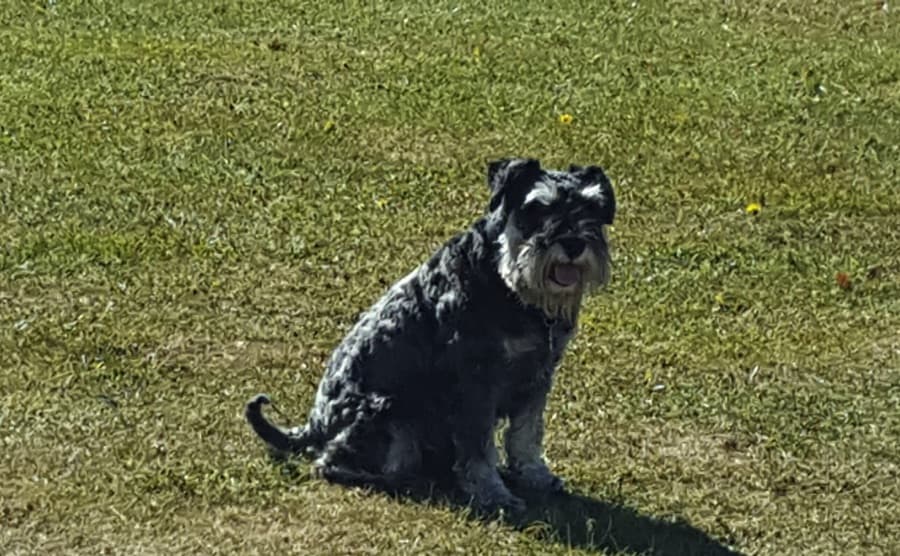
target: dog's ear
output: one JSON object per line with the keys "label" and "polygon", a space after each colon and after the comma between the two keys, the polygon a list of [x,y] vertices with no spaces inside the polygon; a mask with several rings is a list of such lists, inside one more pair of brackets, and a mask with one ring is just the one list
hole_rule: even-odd
{"label": "dog's ear", "polygon": [[502,159],[488,163],[487,176],[488,183],[491,193],[489,211],[492,212],[500,206],[504,199],[513,200],[520,196],[524,199],[526,193],[540,176],[541,170],[539,161],[535,159],[528,159],[519,158],[515,159]]}
{"label": "dog's ear", "polygon": [[586,166],[570,165],[569,172],[578,178],[580,182],[579,192],[586,198],[598,202],[602,210],[601,221],[605,224],[612,225],[616,210],[616,203],[613,189],[610,181],[600,166]]}

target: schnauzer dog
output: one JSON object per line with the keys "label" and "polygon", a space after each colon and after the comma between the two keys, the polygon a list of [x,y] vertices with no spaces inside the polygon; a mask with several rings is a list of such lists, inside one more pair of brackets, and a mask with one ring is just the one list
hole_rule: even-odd
{"label": "schnauzer dog", "polygon": [[[609,281],[610,259],[605,229],[614,220],[615,202],[611,183],[599,166],[571,166],[568,171],[545,170],[533,159],[505,159],[488,164],[488,180],[491,194],[487,213],[469,228],[448,241],[430,259],[394,285],[361,318],[330,357],[306,425],[284,430],[265,419],[260,408],[271,400],[260,393],[246,405],[245,416],[253,429],[275,453],[307,455],[320,476],[337,483],[396,489],[422,478],[440,477],[454,481],[476,508],[491,512],[501,509],[514,512],[524,509],[524,502],[509,491],[503,480],[530,490],[561,491],[564,483],[548,469],[542,454],[543,414],[554,372],[575,330],[583,295]],[[506,461],[501,477],[494,435],[499,420],[509,419],[504,438]]]}

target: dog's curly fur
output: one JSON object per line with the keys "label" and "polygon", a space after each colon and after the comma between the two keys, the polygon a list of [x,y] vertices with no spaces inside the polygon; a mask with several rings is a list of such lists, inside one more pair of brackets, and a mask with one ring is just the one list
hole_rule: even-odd
{"label": "dog's curly fur", "polygon": [[264,394],[254,397],[246,407],[246,417],[257,434],[276,452],[308,455],[324,478],[341,483],[396,487],[415,479],[452,477],[478,508],[522,510],[523,502],[509,491],[497,469],[498,458],[493,435],[499,419],[509,418],[505,439],[507,477],[528,487],[545,490],[562,489],[562,481],[550,472],[542,458],[543,412],[554,372],[574,331],[583,295],[609,279],[609,258],[604,227],[612,223],[616,207],[610,182],[599,167],[571,167],[568,172],[542,169],[535,159],[508,159],[490,163],[487,174],[492,196],[486,215],[441,247],[427,262],[393,285],[375,305],[362,316],[330,358],[306,426],[285,430],[265,420],[260,407],[270,401]]}

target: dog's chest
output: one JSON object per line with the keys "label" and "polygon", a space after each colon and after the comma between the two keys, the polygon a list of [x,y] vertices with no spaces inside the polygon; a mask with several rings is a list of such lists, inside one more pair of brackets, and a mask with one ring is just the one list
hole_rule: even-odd
{"label": "dog's chest", "polygon": [[572,327],[558,323],[543,321],[545,322],[522,323],[508,331],[503,336],[500,342],[503,356],[507,364],[518,379],[523,381],[549,379],[550,375],[560,360],[573,331]]}

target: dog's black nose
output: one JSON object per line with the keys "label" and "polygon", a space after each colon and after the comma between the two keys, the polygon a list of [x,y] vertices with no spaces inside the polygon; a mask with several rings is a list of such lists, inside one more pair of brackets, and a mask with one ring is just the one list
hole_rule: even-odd
{"label": "dog's black nose", "polygon": [[585,249],[585,242],[578,238],[563,238],[557,241],[563,249],[566,255],[571,259],[577,258]]}

